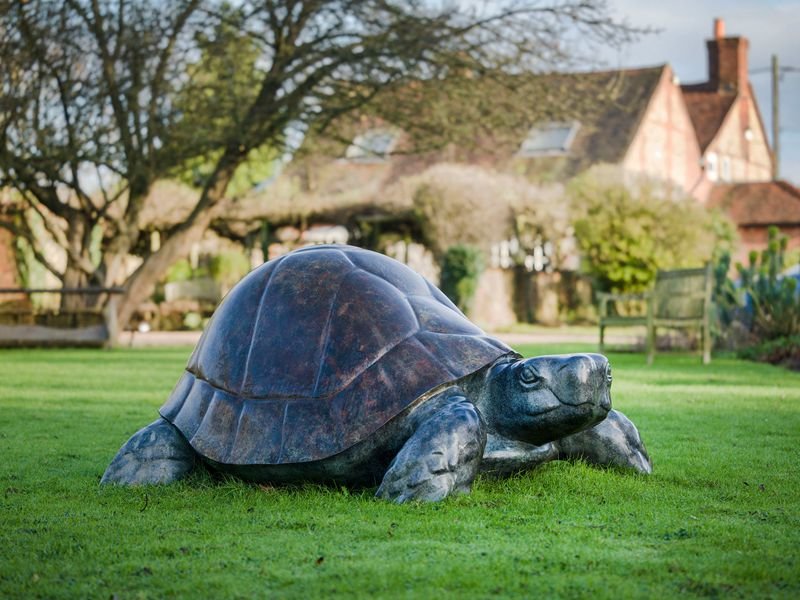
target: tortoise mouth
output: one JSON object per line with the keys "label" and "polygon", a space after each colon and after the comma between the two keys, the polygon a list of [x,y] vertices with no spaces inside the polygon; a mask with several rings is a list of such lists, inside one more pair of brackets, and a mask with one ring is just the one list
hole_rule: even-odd
{"label": "tortoise mouth", "polygon": [[559,404],[542,409],[537,410],[533,411],[527,411],[527,415],[531,417],[541,416],[560,409],[578,408],[587,405],[594,404],[594,402],[590,400],[578,403],[574,403],[570,404],[562,402],[559,399]]}
{"label": "tortoise mouth", "polygon": [[550,407],[534,411],[526,411],[527,416],[534,417],[540,416],[554,411],[562,407],[564,405],[558,405]]}

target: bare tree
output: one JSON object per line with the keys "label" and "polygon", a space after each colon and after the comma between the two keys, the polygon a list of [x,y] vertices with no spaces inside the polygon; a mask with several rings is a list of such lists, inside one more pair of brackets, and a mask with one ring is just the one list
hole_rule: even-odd
{"label": "bare tree", "polygon": [[[292,133],[322,132],[331,122],[369,104],[388,91],[413,90],[414,83],[447,82],[441,89],[480,93],[480,82],[493,73],[508,77],[525,70],[543,70],[572,56],[578,42],[624,42],[632,30],[610,17],[604,0],[509,0],[487,3],[488,8],[465,8],[469,3],[414,0],[268,0],[228,3],[212,0],[28,0],[0,0],[0,186],[15,188],[40,219],[49,236],[67,251],[66,269],[60,269],[39,252],[36,257],[68,286],[123,284],[127,292],[120,306],[120,320],[124,325],[173,262],[183,256],[227,205],[226,190],[238,166],[254,151],[267,146],[279,154],[292,150]],[[166,233],[157,251],[146,243],[137,218],[154,181],[183,171],[195,159],[212,165],[204,172],[193,210],[187,219]],[[126,279],[120,267],[122,258],[132,252],[144,258],[140,267]],[[39,248],[30,227],[4,224]],[[398,126],[413,126],[414,110],[397,111]],[[421,102],[436,106],[428,95],[417,95]]]}

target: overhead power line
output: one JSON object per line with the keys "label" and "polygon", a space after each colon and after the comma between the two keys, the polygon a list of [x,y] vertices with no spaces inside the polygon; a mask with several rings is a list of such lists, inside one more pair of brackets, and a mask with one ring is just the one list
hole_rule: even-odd
{"label": "overhead power line", "polygon": [[[752,69],[747,72],[750,74],[755,74],[772,73],[772,67],[759,67],[761,68]],[[779,68],[779,72],[782,76],[782,74],[787,73],[800,72],[800,68],[791,66],[784,66]]]}

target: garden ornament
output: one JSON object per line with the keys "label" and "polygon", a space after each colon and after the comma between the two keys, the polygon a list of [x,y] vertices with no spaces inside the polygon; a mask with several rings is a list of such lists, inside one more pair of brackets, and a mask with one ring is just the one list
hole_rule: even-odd
{"label": "garden ornament", "polygon": [[406,266],[384,255],[348,246],[329,245],[303,248],[261,265],[234,287],[216,310],[174,390],[160,410],[160,417],[125,443],[104,473],[101,483],[156,484],[177,481],[201,462],[215,470],[257,482],[334,482],[345,485],[379,485],[376,496],[397,502],[441,499],[452,493],[468,491],[478,471],[505,475],[555,459],[580,458],[595,464],[625,467],[649,474],[652,465],[634,424],[610,406],[611,369],[606,358],[596,353],[525,358],[473,325],[441,291]]}

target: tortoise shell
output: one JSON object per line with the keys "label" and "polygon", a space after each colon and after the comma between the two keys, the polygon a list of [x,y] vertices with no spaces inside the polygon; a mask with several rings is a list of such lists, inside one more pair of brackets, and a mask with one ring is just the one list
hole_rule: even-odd
{"label": "tortoise shell", "polygon": [[337,454],[367,438],[430,390],[474,372],[513,350],[472,324],[440,290],[400,262],[380,254],[347,246],[315,246],[300,249],[264,264],[251,272],[229,292],[214,314],[191,357],[184,374],[159,413],[178,428],[199,454],[219,463],[237,465],[266,465],[315,461]]}

